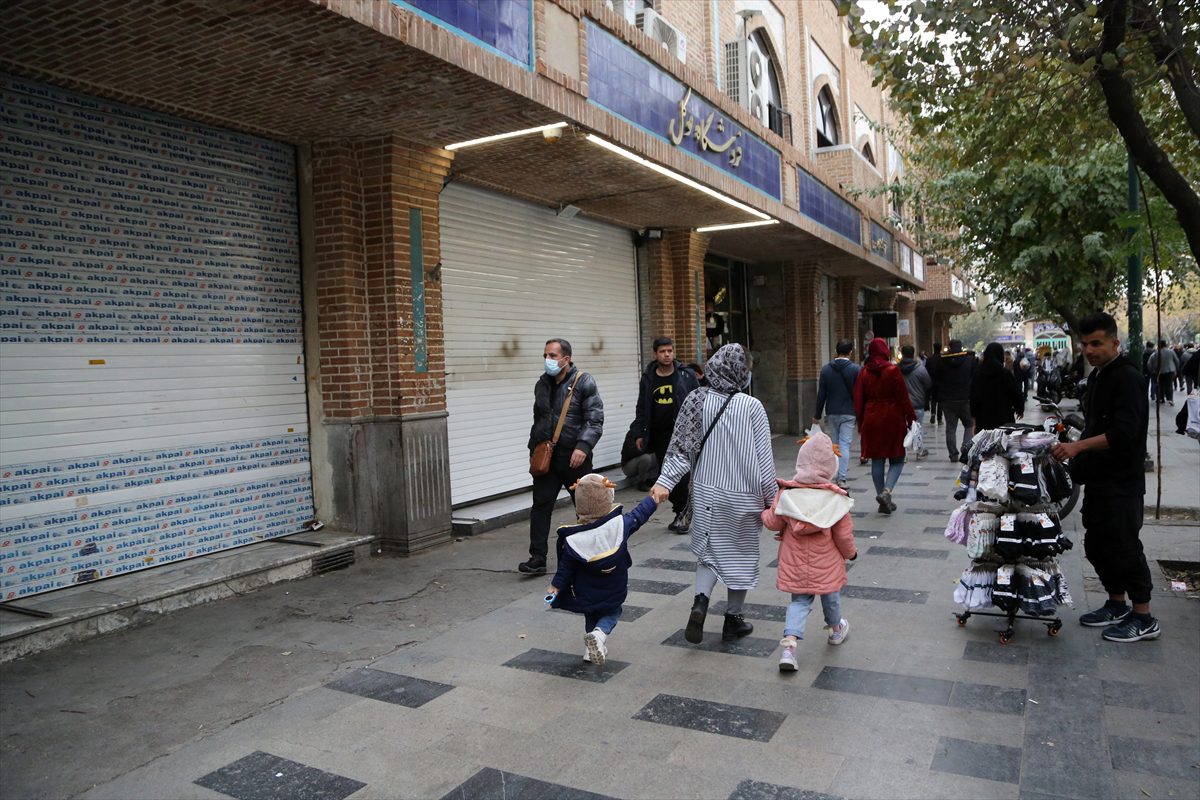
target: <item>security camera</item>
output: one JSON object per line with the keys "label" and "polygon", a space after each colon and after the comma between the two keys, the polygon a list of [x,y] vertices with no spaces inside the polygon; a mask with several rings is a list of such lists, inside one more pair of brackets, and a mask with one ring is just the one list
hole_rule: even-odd
{"label": "security camera", "polygon": [[559,127],[549,128],[543,130],[542,133],[544,138],[547,142],[552,144],[556,143],[561,139],[563,128]]}

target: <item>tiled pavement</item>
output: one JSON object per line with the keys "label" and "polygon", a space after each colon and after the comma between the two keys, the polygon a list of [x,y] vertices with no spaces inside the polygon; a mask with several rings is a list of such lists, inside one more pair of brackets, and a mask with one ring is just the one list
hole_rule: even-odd
{"label": "tiled pavement", "polygon": [[[222,730],[166,753],[82,795],[94,798],[463,798],[726,798],[742,800],[828,800],[832,798],[1062,798],[1197,797],[1200,793],[1200,606],[1162,592],[1154,600],[1167,634],[1158,642],[1123,645],[1101,643],[1098,632],[1075,625],[1076,614],[1099,603],[1077,546],[1061,562],[1080,608],[1062,610],[1066,628],[1052,639],[1037,622],[1019,622],[1015,642],[1001,646],[995,634],[998,620],[975,618],[958,628],[950,593],[966,560],[964,551],[941,537],[955,468],[946,460],[910,463],[895,495],[902,512],[887,518],[875,512],[864,468],[853,466],[859,553],[842,604],[853,631],[842,647],[828,647],[816,609],[798,653],[800,671],[782,675],[775,667],[785,599],[774,587],[776,546],[767,532],[762,535],[762,580],[745,609],[756,630],[749,638],[725,644],[719,634],[725,594],[718,588],[702,646],[687,645],[681,633],[692,598],[692,563],[682,540],[665,531],[666,510],[634,538],[631,596],[602,668],[584,664],[581,617],[542,610],[543,580],[489,574],[484,580],[528,580],[528,596],[465,621],[443,634],[364,665],[348,663],[333,679],[309,686]],[[778,464],[786,471],[795,454],[791,438],[777,439]],[[1077,514],[1064,527],[1078,543]]]}

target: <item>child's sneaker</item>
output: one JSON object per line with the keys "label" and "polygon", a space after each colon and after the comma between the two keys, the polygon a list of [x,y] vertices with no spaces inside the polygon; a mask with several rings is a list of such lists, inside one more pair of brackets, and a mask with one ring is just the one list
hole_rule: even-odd
{"label": "child's sneaker", "polygon": [[584,640],[591,663],[597,666],[604,665],[607,653],[606,643],[606,634],[598,628],[584,635]]}
{"label": "child's sneaker", "polygon": [[795,648],[797,640],[790,637],[786,637],[779,642],[783,647],[783,649],[779,663],[779,672],[794,672],[798,670],[798,666],[795,656]]}
{"label": "child's sneaker", "polygon": [[829,645],[840,645],[846,639],[850,627],[848,621],[843,618],[838,625],[832,628],[827,641]]}

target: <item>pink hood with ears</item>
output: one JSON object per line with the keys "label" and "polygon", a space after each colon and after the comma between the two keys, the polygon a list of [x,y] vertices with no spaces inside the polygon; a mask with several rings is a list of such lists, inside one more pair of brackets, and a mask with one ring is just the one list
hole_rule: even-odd
{"label": "pink hood with ears", "polygon": [[806,440],[799,450],[796,459],[796,471],[793,481],[799,484],[830,484],[838,469],[838,459],[833,450],[833,444],[829,436],[822,432],[818,432]]}

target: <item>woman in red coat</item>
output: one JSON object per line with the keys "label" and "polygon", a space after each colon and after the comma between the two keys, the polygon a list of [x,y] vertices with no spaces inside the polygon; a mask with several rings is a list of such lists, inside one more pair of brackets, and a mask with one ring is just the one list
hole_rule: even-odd
{"label": "woman in red coat", "polygon": [[[872,479],[877,492],[876,498],[881,513],[888,514],[897,509],[891,494],[902,472],[905,456],[904,440],[909,424],[916,420],[903,376],[896,364],[892,362],[888,346],[882,338],[875,338],[869,344],[867,362],[854,387],[854,403],[861,441],[861,456],[872,460]],[[885,459],[888,463],[885,479]]]}

